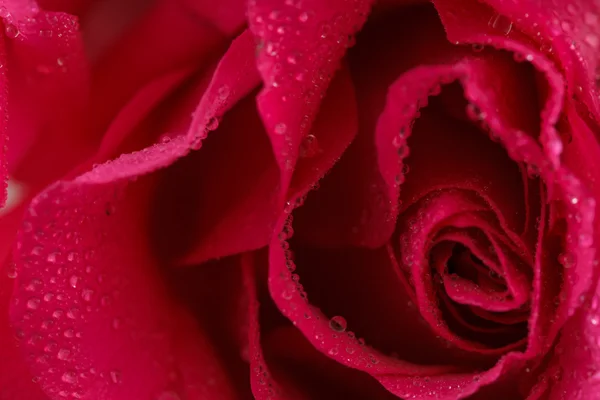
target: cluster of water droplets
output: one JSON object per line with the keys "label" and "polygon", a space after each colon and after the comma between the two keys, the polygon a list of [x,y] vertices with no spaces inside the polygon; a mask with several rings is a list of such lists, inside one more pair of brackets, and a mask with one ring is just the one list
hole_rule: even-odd
{"label": "cluster of water droplets", "polygon": [[[357,338],[354,332],[348,330],[348,324],[345,318],[339,315],[326,319],[322,313],[314,306],[310,304],[308,297],[300,281],[300,276],[295,273],[296,269],[293,251],[290,247],[289,241],[294,233],[292,225],[293,221],[293,210],[303,205],[306,196],[300,196],[287,203],[286,211],[287,217],[278,238],[283,253],[284,267],[274,279],[278,279],[282,289],[279,294],[282,302],[278,302],[283,313],[291,320],[293,324],[305,333],[316,347],[331,357],[344,364],[363,369],[373,369],[380,366],[382,356],[365,344],[365,339]],[[386,357],[386,364],[397,362],[394,358]]]}
{"label": "cluster of water droplets", "polygon": [[201,147],[203,140],[207,137],[209,133],[218,129],[222,115],[227,108],[230,102],[232,90],[230,86],[226,84],[218,85],[216,91],[210,86],[206,93],[208,97],[202,100],[200,108],[204,104],[210,104],[203,115],[199,114],[200,110],[195,111],[192,115],[193,120],[192,124],[198,126],[193,133],[194,137],[190,148],[197,150]]}
{"label": "cluster of water droplets", "polygon": [[347,48],[355,45],[354,35],[365,21],[369,9],[368,2],[356,0],[347,0],[349,12],[330,15],[327,9],[308,9],[302,1],[286,0],[280,9],[272,9],[265,13],[252,11],[258,9],[254,1],[249,2],[251,28],[258,40],[257,48],[258,68],[264,80],[266,90],[271,92],[271,97],[277,98],[283,108],[295,109],[293,113],[281,113],[282,116],[288,114],[285,119],[277,120],[273,115],[273,120],[269,122],[276,136],[273,140],[281,142],[279,146],[284,168],[290,171],[294,168],[296,154],[300,157],[314,157],[320,153],[318,138],[310,129],[318,107],[321,102]]}
{"label": "cluster of water droplets", "polygon": [[6,37],[11,40],[18,41],[27,41],[52,40],[61,42],[61,48],[64,49],[64,54],[58,54],[56,58],[45,60],[36,67],[36,71],[41,75],[48,75],[52,73],[63,73],[68,71],[69,63],[69,59],[67,50],[72,46],[79,29],[76,18],[63,13],[41,12],[35,2],[31,2],[27,13],[23,16],[23,10],[19,10],[19,14],[15,15],[5,6],[0,6],[0,16],[4,23],[4,32]]}

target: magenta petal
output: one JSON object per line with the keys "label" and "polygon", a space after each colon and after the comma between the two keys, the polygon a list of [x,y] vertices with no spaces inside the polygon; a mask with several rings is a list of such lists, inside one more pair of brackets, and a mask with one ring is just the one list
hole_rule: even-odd
{"label": "magenta petal", "polygon": [[217,27],[220,31],[228,35],[231,35],[242,30],[246,22],[247,0],[229,0],[214,2],[190,0],[175,0],[181,3],[183,7],[194,13],[194,17],[201,21],[205,21],[212,25]]}
{"label": "magenta petal", "polygon": [[600,306],[599,299],[600,293],[597,288],[590,301],[571,319],[563,327],[559,341],[556,346],[550,366],[550,372],[556,371],[557,367],[563,372],[545,377],[551,386],[547,399],[556,400],[563,398],[566,392],[573,398],[584,400],[593,400],[598,398],[598,391],[600,387],[600,373],[598,369],[600,362]]}
{"label": "magenta petal", "polygon": [[443,366],[426,366],[413,364],[387,356],[358,340],[352,332],[340,327],[339,322],[329,322],[328,318],[308,301],[311,294],[304,291],[300,277],[292,273],[295,266],[291,260],[287,244],[280,241],[286,238],[285,232],[290,232],[289,222],[282,219],[278,225],[283,234],[273,240],[269,252],[269,289],[273,299],[283,314],[292,321],[314,347],[332,359],[342,364],[368,373],[381,382],[386,389],[400,397],[453,400],[467,397],[483,386],[494,383],[501,375],[522,365],[522,354],[511,353],[500,360],[498,364],[486,372],[478,373],[457,373],[455,367]]}
{"label": "magenta petal", "polygon": [[18,273],[11,308],[11,318],[25,352],[34,356],[28,359],[31,369],[46,393],[54,399],[62,398],[65,393],[98,398],[103,396],[115,399],[148,398],[171,392],[190,399],[215,398],[233,398],[232,388],[211,346],[190,315],[167,295],[148,245],[143,221],[147,207],[140,207],[140,200],[145,200],[150,176],[130,185],[128,180],[160,168],[187,153],[190,142],[181,137],[169,142],[101,166],[71,182],[58,183],[34,200],[24,220],[15,251],[15,261]]}
{"label": "magenta petal", "polygon": [[37,383],[32,380],[33,377],[26,362],[21,350],[18,346],[18,338],[9,323],[8,316],[9,303],[13,290],[14,279],[16,272],[12,260],[7,260],[10,262],[4,262],[0,271],[0,307],[3,317],[0,321],[0,345],[2,349],[2,360],[0,363],[0,399],[5,400],[15,399],[48,400],[47,396],[43,393]]}
{"label": "magenta petal", "polygon": [[[81,156],[80,151],[90,142],[82,125],[89,87],[87,62],[84,57],[83,47],[76,18],[62,13],[41,12],[33,2],[8,2],[3,17],[5,29],[5,41],[8,58],[3,64],[8,70],[9,111],[8,133],[11,140],[8,156],[8,162],[11,173],[21,181],[34,184],[45,184],[66,172]],[[63,143],[69,143],[69,149],[64,148]]]}
{"label": "magenta petal", "polygon": [[363,24],[371,4],[371,0],[333,1],[306,0],[295,5],[279,0],[251,0],[248,13],[251,28],[259,41],[258,64],[265,86],[258,99],[258,107],[272,142],[275,155],[281,171],[281,183],[282,197],[287,193],[298,158],[301,142],[309,132],[317,113],[319,106],[333,75],[340,65],[340,61],[345,52],[349,39]]}
{"label": "magenta petal", "polygon": [[[499,92],[509,96],[511,92],[493,88],[486,88],[485,92],[493,97],[488,100],[498,106],[496,113],[500,115],[502,123],[508,128],[522,130],[537,137],[539,132],[539,137],[549,162],[556,166],[559,162],[558,158],[562,150],[562,145],[554,128],[560,112],[564,88],[563,79],[552,62],[536,48],[531,45],[531,41],[515,28],[505,33],[513,23],[509,20],[495,20],[503,17],[495,14],[493,10],[481,3],[473,1],[436,0],[435,5],[445,26],[448,38],[452,42],[463,44],[470,44],[477,43],[511,51],[530,62],[536,69],[545,75],[549,92],[546,98],[542,99],[545,103],[540,116],[541,126],[534,127],[535,131],[531,132],[531,125],[523,125],[523,116],[529,118],[531,113],[516,113],[512,107],[511,97],[499,97]],[[488,66],[494,79],[502,79],[497,75],[501,74],[512,80],[505,62],[498,65]],[[475,75],[476,81],[475,85],[486,84],[490,86],[490,77]],[[511,94],[516,98],[518,91]],[[460,3],[470,3],[469,7]],[[485,98],[479,95],[480,100]]]}
{"label": "magenta petal", "polygon": [[556,58],[566,78],[568,97],[573,97],[578,108],[583,103],[584,110],[594,113],[592,117],[598,123],[600,116],[599,112],[598,91],[596,83],[599,64],[597,55],[600,44],[600,33],[597,20],[600,13],[599,4],[593,1],[585,1],[574,3],[569,0],[559,0],[548,3],[540,3],[534,0],[526,0],[517,4],[500,0],[487,0],[485,1],[503,17],[512,22],[519,29],[527,33],[532,40],[536,41],[541,51],[546,51],[549,58]]}
{"label": "magenta petal", "polygon": [[285,389],[280,386],[271,374],[263,354],[260,329],[259,316],[259,305],[257,294],[255,271],[254,264],[256,261],[252,254],[245,254],[242,258],[243,281],[247,294],[249,306],[248,307],[248,353],[250,365],[250,379],[253,396],[257,400],[288,400],[298,400],[306,398],[286,385]]}
{"label": "magenta petal", "polygon": [[[8,97],[5,92],[0,97],[0,108],[2,111],[4,116],[0,120],[0,190],[0,207],[4,206],[7,199],[7,182],[8,178],[6,145],[8,136],[8,127],[6,122],[7,118],[6,110],[8,102]],[[4,64],[7,58],[6,49],[6,44],[4,38],[0,42],[0,64]],[[6,88],[8,85],[8,79],[5,72],[1,70],[0,75],[0,86]]]}
{"label": "magenta petal", "polygon": [[[159,77],[183,68],[194,67],[199,71],[217,61],[230,42],[215,27],[201,23],[195,19],[192,13],[182,5],[181,1],[160,0],[152,2],[151,6],[139,19],[132,23],[113,45],[103,51],[100,58],[94,63],[92,72],[91,109],[93,113],[89,122],[90,135],[98,142],[103,136],[108,126],[115,116],[131,99],[140,89]],[[103,30],[101,25],[98,30]]]}

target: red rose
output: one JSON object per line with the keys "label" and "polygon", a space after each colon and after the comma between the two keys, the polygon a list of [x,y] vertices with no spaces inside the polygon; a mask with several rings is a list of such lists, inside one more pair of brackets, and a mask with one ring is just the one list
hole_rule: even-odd
{"label": "red rose", "polygon": [[257,399],[598,399],[600,391],[600,318],[596,253],[600,164],[598,94],[597,89],[600,10],[592,3],[486,0],[382,1],[356,0],[170,0],[140,1],[3,0],[0,9],[5,34],[0,43],[1,141],[6,144],[2,173],[8,181],[8,200],[0,215],[4,272],[0,277],[0,303],[6,317],[0,325],[0,400],[72,399],[142,400]]}

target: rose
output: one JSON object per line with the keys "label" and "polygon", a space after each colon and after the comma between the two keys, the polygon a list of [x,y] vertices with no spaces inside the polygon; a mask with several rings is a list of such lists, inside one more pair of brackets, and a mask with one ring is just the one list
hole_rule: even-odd
{"label": "rose", "polygon": [[[360,29],[372,5],[362,1],[250,1],[246,23],[244,5],[164,0],[145,7],[44,1],[43,7],[81,14],[88,64],[81,55],[77,26],[70,17],[6,1],[3,5],[6,42],[4,84],[8,86],[8,170],[27,189],[3,216],[6,261],[0,293],[10,323],[2,325],[1,397],[9,399],[100,398],[118,399],[275,398],[355,397],[360,398],[595,398],[597,358],[595,183],[598,154],[594,79],[597,10],[588,4],[550,5],[435,1],[434,7],[383,2],[374,5],[364,29]],[[107,23],[122,15],[124,23]]]}

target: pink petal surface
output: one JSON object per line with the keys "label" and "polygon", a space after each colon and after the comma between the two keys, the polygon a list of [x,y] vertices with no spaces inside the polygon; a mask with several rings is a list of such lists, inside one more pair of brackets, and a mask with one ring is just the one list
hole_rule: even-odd
{"label": "pink petal surface", "polygon": [[[199,147],[210,130],[215,128],[210,121],[221,116],[252,88],[247,72],[224,74],[245,48],[243,38],[233,44],[217,69],[196,110],[188,133],[101,165],[71,181],[57,183],[35,199],[25,218],[15,253],[19,276],[15,283],[11,314],[13,324],[23,338],[22,347],[37,355],[31,361],[30,367],[47,394],[54,398],[73,393],[95,399],[142,398],[176,393],[187,398],[233,398],[233,387],[207,338],[185,309],[166,294],[146,237],[148,204],[147,199],[157,176],[151,174],[132,185],[131,180],[169,165],[188,154],[190,147]],[[231,85],[230,97],[224,99],[219,89],[224,84]],[[32,235],[39,227],[45,231],[44,236]]]}
{"label": "pink petal surface", "polygon": [[[4,206],[7,199],[7,193],[8,167],[6,147],[8,136],[8,128],[6,111],[8,100],[6,89],[8,86],[8,79],[5,71],[0,71],[0,85],[5,88],[3,93],[0,97],[0,107],[4,114],[0,123],[0,144],[1,148],[0,157],[0,206]],[[4,39],[0,41],[0,63],[5,64],[7,57],[6,44]]]}
{"label": "pink petal surface", "polygon": [[268,365],[265,360],[262,347],[259,317],[259,307],[258,296],[255,279],[257,278],[256,269],[256,263],[263,259],[249,253],[242,257],[243,278],[248,298],[248,354],[250,361],[250,378],[252,390],[255,399],[259,400],[296,399],[304,399],[305,397],[288,386],[282,388],[272,376]]}
{"label": "pink petal surface", "polygon": [[[23,336],[22,346],[35,355],[30,366],[47,394],[53,398],[60,398],[63,394],[115,399],[137,397],[150,398],[172,390],[195,399],[214,391],[226,399],[228,384],[207,342],[189,318],[175,305],[170,304],[155,270],[156,266],[139,230],[143,228],[141,206],[133,210],[121,190],[127,185],[122,178],[154,169],[187,151],[185,140],[177,140],[161,154],[163,145],[144,153],[137,167],[121,169],[122,164],[133,162],[134,157],[124,157],[119,161],[83,176],[73,183],[56,185],[33,203],[20,234],[15,262],[20,276],[16,279],[11,315],[18,336]],[[35,230],[49,223],[56,228],[44,230],[46,237],[36,237],[26,232],[30,227]],[[194,386],[193,382],[204,382],[209,378],[215,379],[216,385]],[[178,377],[173,381],[168,377],[173,369]],[[106,174],[117,177],[106,181]],[[70,231],[70,226],[77,226],[77,231]],[[108,236],[97,234],[105,231]]]}
{"label": "pink petal surface", "polygon": [[[572,394],[573,398],[584,400],[594,399],[597,395],[600,382],[598,378],[597,371],[600,364],[598,342],[599,333],[597,328],[600,323],[598,319],[598,296],[596,292],[575,316],[563,327],[559,341],[555,349],[547,371],[543,373],[545,386],[539,386],[539,397],[545,393],[550,399],[558,399],[563,398],[565,393]],[[572,140],[565,148],[564,154],[565,160],[575,171],[579,172],[588,186],[594,193],[598,192],[596,177],[600,171],[598,171],[599,148],[596,139],[588,126],[571,107],[567,112],[572,132]],[[599,221],[595,221],[597,230]]]}
{"label": "pink petal surface", "polygon": [[[509,20],[519,29],[528,34],[543,52],[557,61],[566,78],[566,89],[570,98],[574,98],[576,106],[581,115],[597,124],[599,119],[596,81],[598,64],[597,56],[600,34],[597,21],[600,10],[598,3],[594,2],[582,2],[574,3],[567,0],[554,1],[548,4],[531,1],[525,1],[518,4],[503,0],[485,0],[490,7]],[[588,118],[588,112],[593,113]]]}
{"label": "pink petal surface", "polygon": [[[517,119],[510,119],[519,115],[509,113],[497,95],[498,88],[491,88],[485,83],[493,81],[488,77],[496,78],[493,63],[488,64],[482,60],[466,61],[444,71],[442,68],[437,74],[443,76],[447,79],[460,78],[465,88],[465,96],[490,117],[486,119],[492,131],[497,134],[508,149],[510,156],[518,161],[526,161],[544,168],[546,159],[556,166],[559,150],[553,144],[552,140],[556,139],[556,132],[548,128],[556,119],[557,99],[560,92],[555,73],[550,65],[540,58],[534,62],[535,67],[547,72],[553,90],[541,114],[541,139],[543,149],[528,136],[518,132],[521,129],[528,129],[532,125],[525,125]],[[347,365],[352,365],[350,360],[340,359],[327,351],[335,342],[319,345],[319,340],[312,340],[311,336],[326,328],[319,322],[302,321],[301,312],[297,310],[302,307],[302,298],[306,298],[301,286],[292,285],[295,289],[286,289],[287,282],[291,279],[289,272],[285,272],[285,265],[294,266],[290,256],[286,256],[284,250],[278,251],[276,242],[271,246],[271,291],[276,302],[285,315],[294,321],[308,339],[333,358]],[[577,211],[586,217],[578,221],[568,220],[568,226],[574,234],[589,234],[591,227],[590,222],[593,218],[593,201],[588,196],[586,188],[580,186],[576,177],[572,175],[563,167],[559,167],[558,172],[554,173],[544,170],[543,175],[546,179],[561,189],[560,195],[564,202],[573,204],[572,198],[576,197]],[[504,363],[516,363],[522,366],[523,354],[511,353],[494,368],[488,372],[489,383],[498,377],[499,369],[503,369]],[[592,255],[587,246],[575,246],[566,251],[581,254],[585,260],[581,265],[581,270],[585,271],[590,264]],[[380,357],[378,365],[370,367],[372,374],[377,375],[377,369],[388,365],[385,357]],[[509,48],[525,53],[525,48],[519,48],[519,45],[507,44]],[[537,353],[537,344],[529,348],[529,354]],[[581,293],[586,288],[578,286],[572,292]],[[291,219],[279,222],[281,227],[291,223]],[[582,211],[579,203],[581,195],[585,198]],[[482,384],[477,384],[468,389],[471,393]],[[531,321],[536,321],[539,315],[535,311]],[[573,303],[567,302],[569,308],[574,309]],[[388,389],[395,386],[388,382]],[[531,135],[535,137],[535,126]],[[316,311],[310,307],[304,310]],[[486,99],[487,103],[483,103],[481,99]],[[285,233],[290,228],[283,228]],[[536,268],[538,276],[540,269]],[[533,322],[534,326],[539,322]]]}
{"label": "pink petal surface", "polygon": [[99,142],[113,118],[132,98],[140,89],[155,79],[173,71],[192,66],[200,70],[217,61],[230,42],[215,28],[205,24],[198,23],[193,14],[178,1],[161,0],[154,2],[148,10],[125,30],[118,40],[102,52],[92,71],[91,109],[93,113],[89,122],[92,138]]}
{"label": "pink petal surface", "polygon": [[0,342],[2,345],[2,362],[0,362],[0,399],[7,400],[22,398],[30,400],[46,400],[48,398],[36,383],[32,381],[33,377],[25,360],[21,350],[17,347],[18,339],[8,320],[8,313],[9,305],[13,289],[13,280],[15,276],[15,268],[13,262],[4,262],[3,266],[0,270],[0,310],[2,310],[4,316],[0,322]]}
{"label": "pink petal surface", "polygon": [[231,0],[215,2],[215,3],[203,1],[187,0],[177,0],[189,10],[195,14],[196,18],[200,21],[205,21],[217,27],[222,32],[228,35],[232,35],[241,31],[245,27],[246,21],[247,2],[244,0]]}
{"label": "pink petal surface", "polygon": [[[248,14],[251,29],[259,41],[257,64],[265,85],[258,99],[258,108],[271,139],[276,159],[281,171],[281,186],[282,196],[286,194],[292,182],[292,173],[296,165],[302,141],[310,131],[316,116],[318,108],[334,73],[339,67],[350,37],[357,32],[365,21],[371,2],[364,0],[322,2],[315,0],[291,3],[280,0],[254,0],[249,2]],[[299,187],[316,180],[316,176],[304,177],[296,172]],[[292,184],[292,192],[299,190]]]}
{"label": "pink petal surface", "polygon": [[[373,14],[357,38],[357,45],[350,49],[346,58],[356,92],[358,111],[358,134],[342,158],[323,179],[320,189],[311,194],[304,206],[297,211],[299,218],[295,228],[298,236],[317,245],[330,246],[354,245],[376,247],[386,243],[394,229],[394,215],[398,212],[394,195],[389,193],[392,183],[383,180],[377,160],[378,154],[373,138],[374,128],[385,101],[385,93],[390,83],[408,69],[420,63],[453,57],[448,52],[449,44],[445,42],[441,27],[432,9],[415,8],[407,12],[394,12],[389,14],[379,11]],[[415,31],[428,33],[422,35],[423,43],[416,47],[410,35]],[[390,46],[398,50],[390,53]],[[436,51],[423,51],[429,48]]]}
{"label": "pink petal surface", "polygon": [[[8,132],[11,142],[8,152],[8,161],[10,173],[23,182],[38,185],[46,183],[67,171],[80,157],[79,151],[87,144],[87,138],[82,133],[82,113],[86,104],[89,86],[87,65],[76,19],[66,14],[40,11],[35,2],[6,2],[4,10],[5,42],[7,58],[3,64],[8,71]],[[71,144],[68,152],[61,144],[67,142]]]}

